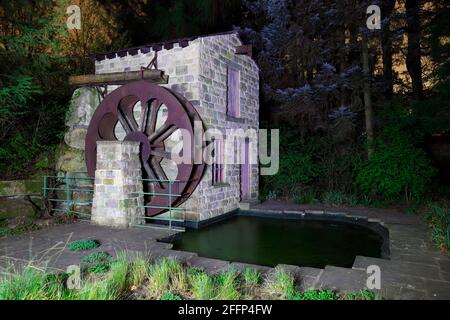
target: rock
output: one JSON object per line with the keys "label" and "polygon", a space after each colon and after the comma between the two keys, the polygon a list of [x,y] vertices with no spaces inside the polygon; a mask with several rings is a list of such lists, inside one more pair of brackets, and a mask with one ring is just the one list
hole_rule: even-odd
{"label": "rock", "polygon": [[10,181],[0,181],[0,218],[8,218],[25,215],[26,216],[34,216],[36,209],[29,200],[31,199],[38,207],[42,202],[41,194],[42,188],[42,181],[38,180],[14,180]]}
{"label": "rock", "polygon": [[25,195],[40,194],[42,190],[42,182],[39,178],[34,180],[20,180],[0,181],[0,196],[16,196]]}
{"label": "rock", "polygon": [[36,212],[33,206],[26,196],[17,196],[5,197],[1,196],[0,199],[0,219],[17,217],[18,216],[34,216]]}
{"label": "rock", "polygon": [[61,146],[58,151],[57,161],[56,168],[57,172],[61,173],[74,172],[86,172],[87,170],[84,157],[84,150],[75,149],[65,146]]}
{"label": "rock", "polygon": [[72,96],[70,104],[70,108],[66,118],[66,126],[70,128],[75,128],[79,127],[83,128],[87,128],[94,112],[97,107],[101,102],[101,98],[96,88],[90,87],[82,87],[75,90]]}
{"label": "rock", "polygon": [[71,99],[69,111],[67,114],[66,123],[67,129],[64,140],[66,144],[72,148],[84,150],[85,138],[90,121],[95,110],[101,101],[100,95],[95,88],[87,87],[83,87],[75,90]]}
{"label": "rock", "polygon": [[26,193],[26,189],[25,184],[23,180],[14,180],[12,181],[0,181],[0,196],[6,196],[25,195]]}
{"label": "rock", "polygon": [[85,146],[85,138],[87,133],[87,129],[83,128],[74,128],[68,130],[65,135],[64,138],[65,143],[69,146],[76,149],[84,150]]}

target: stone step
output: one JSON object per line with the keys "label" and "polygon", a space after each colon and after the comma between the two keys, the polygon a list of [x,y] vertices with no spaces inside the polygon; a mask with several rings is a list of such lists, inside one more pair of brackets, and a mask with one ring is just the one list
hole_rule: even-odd
{"label": "stone step", "polygon": [[353,269],[357,269],[365,271],[369,265],[375,265],[380,266],[381,274],[388,273],[395,275],[401,275],[424,278],[434,280],[442,280],[440,274],[440,270],[438,266],[429,265],[417,263],[408,262],[396,260],[389,260],[359,256],[358,255],[355,259],[353,266]]}
{"label": "stone step", "polygon": [[265,266],[258,265],[245,263],[237,262],[231,262],[229,266],[230,269],[234,269],[240,271],[240,272],[245,270],[246,269],[253,269],[259,271],[261,274],[263,276],[272,271],[274,269],[273,268]]}
{"label": "stone step", "polygon": [[341,293],[355,293],[361,290],[366,289],[366,285],[367,277],[366,272],[361,270],[337,267],[333,266],[326,266],[324,270],[320,275],[313,289],[320,290],[328,290],[326,289],[336,290]]}
{"label": "stone step", "polygon": [[192,252],[180,251],[162,248],[156,248],[150,251],[149,252],[149,260],[154,261],[164,257],[171,258],[176,260],[182,263],[186,263],[188,259],[189,259],[197,255],[197,254]]}

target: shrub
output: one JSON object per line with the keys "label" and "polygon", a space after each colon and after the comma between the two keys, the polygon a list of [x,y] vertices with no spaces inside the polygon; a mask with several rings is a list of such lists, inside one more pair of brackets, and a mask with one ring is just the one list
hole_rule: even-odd
{"label": "shrub", "polygon": [[310,190],[306,190],[302,191],[298,191],[293,195],[293,199],[294,203],[299,204],[315,204],[319,203],[319,200],[318,200],[316,195],[315,192],[314,192]]}
{"label": "shrub", "polygon": [[78,240],[71,242],[68,247],[70,251],[85,251],[94,249],[100,246],[100,245],[97,241],[91,240]]}
{"label": "shrub", "polygon": [[353,206],[357,204],[357,198],[353,195],[348,195],[340,191],[327,191],[329,192],[325,192],[322,196],[322,201],[324,204],[331,205],[348,205]]}
{"label": "shrub", "polygon": [[432,230],[432,240],[438,247],[443,248],[450,249],[450,206],[446,203],[432,203],[427,205],[426,214],[426,218]]}
{"label": "shrub", "polygon": [[369,194],[371,196],[380,196],[390,200],[398,200],[402,198],[408,202],[414,199],[418,199],[424,194],[429,183],[435,171],[423,150],[416,148],[408,139],[405,135],[395,130],[388,130],[390,133],[389,138],[386,132],[383,136],[375,142],[375,151],[369,160],[361,163],[356,178],[356,182],[360,187],[362,192]]}

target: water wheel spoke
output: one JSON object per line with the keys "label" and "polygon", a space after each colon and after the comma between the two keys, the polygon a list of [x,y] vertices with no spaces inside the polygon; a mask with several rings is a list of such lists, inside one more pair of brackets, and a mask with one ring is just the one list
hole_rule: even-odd
{"label": "water wheel spoke", "polygon": [[149,179],[157,179],[157,178],[153,170],[147,162],[144,162],[143,165],[144,171],[146,172]]}
{"label": "water wheel spoke", "polygon": [[149,113],[148,117],[148,121],[147,125],[146,130],[147,135],[151,135],[155,131],[157,120],[157,112],[159,108],[162,104],[156,100],[153,100],[149,105],[147,113]]}
{"label": "water wheel spoke", "polygon": [[172,153],[162,150],[153,149],[151,150],[150,151],[150,155],[153,155],[155,157],[168,159],[172,159]]}
{"label": "water wheel spoke", "polygon": [[129,124],[123,114],[119,111],[118,114],[118,119],[122,126],[124,130],[127,134],[131,132],[132,132],[132,130]]}
{"label": "water wheel spoke", "polygon": [[159,128],[153,134],[149,136],[149,140],[154,144],[158,144],[163,142],[165,140],[173,133],[177,130],[177,127],[173,125],[168,124],[164,124]]}
{"label": "water wheel spoke", "polygon": [[154,157],[151,161],[152,166],[159,179],[160,180],[168,181],[166,180],[168,180],[167,176],[164,171],[159,161],[155,158]]}
{"label": "water wheel spoke", "polygon": [[145,103],[141,102],[141,119],[140,130],[141,132],[145,132],[146,130],[146,126],[147,122],[148,112],[149,106]]}

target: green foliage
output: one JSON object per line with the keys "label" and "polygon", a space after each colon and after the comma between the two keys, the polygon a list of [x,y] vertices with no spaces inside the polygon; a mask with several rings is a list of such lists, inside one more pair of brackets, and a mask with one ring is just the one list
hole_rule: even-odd
{"label": "green foliage", "polygon": [[444,202],[445,203],[431,203],[427,205],[426,212],[426,219],[430,226],[432,230],[432,237],[433,241],[438,247],[443,248],[450,250],[450,207],[448,203]]}
{"label": "green foliage", "polygon": [[329,290],[310,290],[303,293],[297,293],[291,298],[294,300],[337,300],[338,297],[333,291]]}
{"label": "green foliage", "polygon": [[246,268],[242,273],[242,277],[245,285],[249,287],[251,287],[255,286],[259,284],[261,280],[261,273],[258,271],[254,269],[250,268]]}
{"label": "green foliage", "polygon": [[119,253],[116,260],[110,263],[110,271],[108,275],[106,283],[107,283],[107,287],[109,292],[115,292],[118,298],[125,294],[128,288],[128,278],[129,264],[126,255],[123,253]]}
{"label": "green foliage", "polygon": [[137,256],[133,261],[131,265],[130,272],[130,285],[133,287],[137,287],[142,286],[144,282],[148,280],[149,276],[149,265],[148,260],[141,256]]}
{"label": "green foliage", "polygon": [[284,132],[280,137],[280,149],[279,170],[277,174],[269,176],[263,176],[263,194],[267,195],[270,191],[275,190],[280,193],[288,195],[292,195],[293,192],[309,182],[319,174],[319,168],[313,161],[311,154],[307,153],[303,144],[292,133]]}
{"label": "green foliage", "polygon": [[357,293],[350,293],[342,295],[341,298],[343,300],[374,300],[379,298],[376,294],[369,290],[362,290]]}
{"label": "green foliage", "polygon": [[165,292],[163,295],[162,295],[160,299],[163,300],[183,300],[182,297],[179,296],[175,294],[170,291]]}
{"label": "green foliage", "polygon": [[293,199],[294,203],[299,204],[316,204],[320,202],[317,198],[317,196],[315,192],[311,190],[306,189],[302,191],[296,191],[293,196]]}
{"label": "green foliage", "polygon": [[[29,232],[41,229],[41,226],[37,224],[30,221],[25,221],[18,224],[18,225],[13,228],[0,229],[0,238],[2,237]],[[3,226],[7,226],[6,222]],[[2,227],[1,225],[0,228]]]}
{"label": "green foliage", "polygon": [[264,286],[264,290],[270,295],[275,296],[279,298],[286,299],[290,299],[296,294],[294,277],[288,272],[280,268],[276,268],[274,272],[265,280]]}
{"label": "green foliage", "polygon": [[29,263],[21,272],[16,272],[4,273],[0,278],[0,300],[60,300],[69,298],[69,291],[65,288],[66,274],[61,274],[57,275],[45,272],[45,269]]}
{"label": "green foliage", "polygon": [[61,54],[61,44],[60,40],[66,36],[66,27],[63,19],[65,12],[62,2],[59,8],[55,1],[44,0],[36,3],[25,1],[4,1],[0,6],[0,27],[3,31],[0,35],[0,56],[2,60],[0,67],[0,125],[2,129],[0,136],[0,173],[2,177],[13,177],[29,175],[34,162],[38,156],[45,152],[53,149],[53,145],[59,142],[59,133],[64,130],[63,116],[66,108],[67,96],[65,78],[68,70],[65,64],[65,59]]}
{"label": "green foliage", "polygon": [[404,115],[392,105],[391,109],[384,114],[385,126],[374,142],[374,153],[369,160],[360,163],[356,177],[356,181],[362,192],[374,197],[381,196],[385,199],[392,200],[396,200],[403,199],[408,202],[412,200],[417,199],[424,195],[435,172],[430,161],[423,150],[416,147],[410,136],[415,132],[406,130],[405,125],[408,121],[408,117]]}
{"label": "green foliage", "polygon": [[[20,272],[9,270],[0,274],[0,300],[28,300],[32,299],[49,300],[114,300],[136,298],[145,298],[166,300],[199,299],[239,299],[243,297],[252,299],[259,298],[265,293],[265,297],[272,299],[276,298],[302,300],[329,300],[333,299],[374,300],[374,294],[366,290],[353,294],[340,295],[330,291],[310,291],[303,293],[296,292],[294,279],[289,273],[278,269],[266,279],[264,283],[260,285],[260,273],[251,269],[245,270],[240,274],[234,270],[225,271],[213,276],[209,275],[201,270],[186,267],[175,260],[164,258],[149,266],[144,258],[138,256],[130,262],[125,251],[117,254],[117,260],[110,262],[110,270],[103,274],[91,273],[83,275],[80,289],[68,289],[65,285],[69,275],[65,273],[55,274],[49,273],[45,268],[41,268],[31,264],[27,266]],[[136,296],[135,286],[147,285],[148,296]],[[92,255],[87,261],[99,261],[98,255]]]}
{"label": "green foliage", "polygon": [[86,269],[88,272],[97,273],[105,273],[109,271],[111,266],[112,258],[110,254],[106,252],[94,252],[82,258],[82,262],[87,263],[87,265]]}
{"label": "green foliage", "polygon": [[179,262],[174,259],[167,258],[163,258],[158,261],[150,267],[149,275],[148,296],[152,298],[156,298],[165,292],[169,290],[174,291],[181,291],[186,289],[187,285],[187,275],[185,270]]}
{"label": "green foliage", "polygon": [[189,275],[190,290],[193,298],[200,300],[212,300],[215,296],[215,291],[214,282],[212,278],[208,274],[201,272],[195,271],[197,272],[191,272]]}
{"label": "green foliage", "polygon": [[239,280],[237,277],[237,272],[234,270],[230,270],[228,271],[222,272],[218,275],[216,279],[217,283],[217,292],[216,299],[223,300],[238,300],[240,297],[240,293],[237,288],[239,284]]}
{"label": "green foliage", "polygon": [[354,206],[357,204],[358,200],[356,196],[352,195],[348,195],[340,191],[326,191],[322,196],[322,203],[329,205],[345,205]]}
{"label": "green foliage", "polygon": [[96,248],[100,246],[100,245],[97,241],[91,240],[77,240],[70,243],[69,243],[68,247],[70,251],[82,251],[91,250]]}

